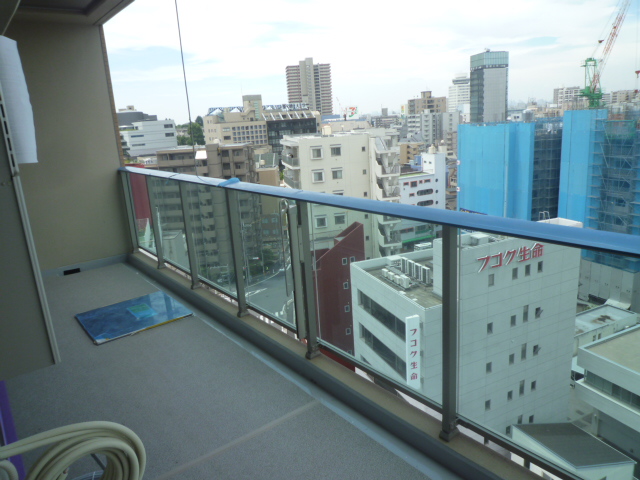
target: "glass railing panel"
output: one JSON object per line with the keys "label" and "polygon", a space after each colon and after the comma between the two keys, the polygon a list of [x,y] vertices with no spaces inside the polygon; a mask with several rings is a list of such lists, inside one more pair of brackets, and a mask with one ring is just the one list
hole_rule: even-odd
{"label": "glass railing panel", "polygon": [[432,403],[441,404],[442,337],[440,328],[442,299],[434,284],[436,266],[432,242],[439,229],[434,225],[340,208],[312,205],[310,218],[312,235],[311,248],[314,255],[314,274],[317,302],[318,334],[322,344],[353,360],[354,364],[375,373],[403,391],[429,399]]}
{"label": "glass railing panel", "polygon": [[179,185],[179,181],[164,178],[150,177],[149,182],[149,192],[156,210],[153,214],[158,220],[159,230],[162,240],[164,259],[185,271],[190,272],[181,197]]}
{"label": "glass railing panel", "polygon": [[189,214],[197,260],[199,277],[216,288],[235,297],[237,291],[235,270],[233,260],[232,246],[226,198],[226,194],[223,189],[210,186],[195,184],[186,184],[189,201]]}
{"label": "glass railing panel", "polygon": [[237,209],[239,215],[242,244],[236,247],[241,248],[247,305],[267,314],[285,325],[295,329],[296,323],[294,301],[293,275],[291,269],[291,259],[289,239],[285,213],[281,212],[282,205],[279,198],[263,195],[239,192]]}
{"label": "glass railing panel", "polygon": [[153,218],[150,207],[146,179],[146,175],[135,174],[131,173],[129,175],[134,212],[134,220],[138,242],[138,246],[155,254],[156,253],[155,240],[152,226]]}
{"label": "glass railing panel", "polygon": [[[632,385],[619,380],[634,369],[636,381],[640,380],[640,361],[627,365],[629,347],[635,350],[640,343],[640,333],[636,314],[629,310],[635,300],[633,294],[634,278],[640,278],[640,273],[628,270],[629,264],[621,257],[564,246],[544,241],[528,240],[479,232],[466,232],[459,235],[459,301],[458,410],[460,415],[557,465],[570,464],[578,466],[570,472],[581,477],[590,469],[597,468],[599,461],[616,461],[621,467],[604,466],[627,471],[630,479],[634,468],[630,458],[636,455],[628,440],[628,408],[634,408],[631,401],[624,405],[623,391]],[[640,403],[635,409],[635,418],[640,426]],[[587,453],[576,456],[574,444]],[[640,442],[640,429],[630,436]]]}

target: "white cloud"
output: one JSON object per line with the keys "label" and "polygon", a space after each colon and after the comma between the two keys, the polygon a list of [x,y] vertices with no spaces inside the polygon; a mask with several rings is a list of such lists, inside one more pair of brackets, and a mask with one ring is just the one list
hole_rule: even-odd
{"label": "white cloud", "polygon": [[[402,0],[380,5],[350,0],[335,2],[275,0],[268,2],[254,0],[225,2],[224,6],[205,0],[180,0],[178,4],[188,79],[194,91],[203,91],[202,95],[194,95],[193,108],[200,112],[213,105],[232,105],[241,103],[240,92],[270,94],[273,102],[286,102],[285,67],[307,57],[332,66],[334,96],[339,98],[342,106],[358,104],[362,111],[378,110],[381,104],[394,110],[424,89],[432,89],[435,95],[445,95],[454,75],[468,70],[469,56],[486,48],[508,50],[510,54],[510,99],[551,98],[553,87],[585,83],[581,62],[591,54],[616,9],[615,0],[590,0],[583,2],[560,0],[525,0],[516,2],[503,0],[464,1],[455,3]],[[118,53],[158,46],[179,50],[174,2],[170,0],[137,0],[106,25],[107,44],[112,62],[116,100],[119,104],[144,103],[147,99],[129,98],[133,94],[160,97],[154,85],[164,89],[181,79],[179,56],[175,69],[163,64],[155,68],[121,70]],[[630,10],[603,77],[603,86],[608,90],[635,88],[636,48],[637,13]],[[169,115],[176,116],[185,95],[177,91],[174,105],[166,91],[162,94],[165,104],[149,101],[157,109],[167,108]],[[148,85],[145,89],[128,90],[135,81]],[[235,81],[236,87],[230,88],[229,81]]]}

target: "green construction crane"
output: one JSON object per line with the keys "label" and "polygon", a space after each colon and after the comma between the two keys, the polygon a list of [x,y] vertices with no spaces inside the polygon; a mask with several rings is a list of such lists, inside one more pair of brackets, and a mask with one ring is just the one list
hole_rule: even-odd
{"label": "green construction crane", "polygon": [[[600,108],[602,105],[602,94],[600,84],[600,80],[601,76],[618,35],[631,0],[623,0],[611,30],[607,38],[601,59],[599,60],[594,57],[587,58],[582,66],[585,68],[585,87],[580,94],[588,99],[589,108]],[[606,40],[599,40],[598,44],[602,44]]]}

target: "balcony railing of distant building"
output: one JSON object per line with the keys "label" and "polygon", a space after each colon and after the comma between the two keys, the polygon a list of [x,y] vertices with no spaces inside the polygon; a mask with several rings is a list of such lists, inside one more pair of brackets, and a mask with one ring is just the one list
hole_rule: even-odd
{"label": "balcony railing of distant building", "polygon": [[[151,274],[168,265],[183,273],[193,289],[204,286],[229,299],[240,317],[251,313],[276,324],[298,338],[311,360],[323,349],[353,368],[362,370],[403,395],[442,415],[440,438],[451,440],[462,426],[524,459],[525,466],[535,465],[563,478],[578,479],[577,475],[520,445],[490,424],[491,416],[470,416],[464,408],[471,399],[460,396],[461,376],[468,375],[459,358],[464,346],[458,336],[467,311],[459,311],[462,275],[486,274],[490,286],[502,272],[510,278],[524,278],[552,267],[564,256],[556,252],[543,257],[545,245],[640,258],[640,243],[633,236],[580,228],[488,216],[282,188],[128,167],[120,168],[132,242],[138,255],[132,255],[132,262],[142,269],[142,258],[152,258],[157,268],[143,270]],[[439,245],[401,254],[408,256],[366,259],[374,251],[399,253],[399,249],[372,248],[367,252],[366,222],[374,218],[403,219],[442,228]],[[437,456],[449,469],[474,478],[496,478],[476,464],[463,463],[440,442],[425,442],[413,427],[393,431],[420,450]],[[421,346],[417,336],[424,327],[417,316],[407,316],[381,303],[393,291],[416,307],[441,309],[440,327],[424,341],[441,343]],[[484,232],[472,237],[469,248],[476,248],[512,237],[519,240],[519,250],[493,248],[488,254],[480,247],[470,266],[458,261],[463,250],[463,232]],[[345,350],[335,347],[330,325],[346,314],[353,315],[345,334],[355,347]],[[357,293],[364,288],[358,277],[367,274],[385,295],[368,295],[371,301],[362,307],[358,304],[368,297]],[[372,410],[372,401],[361,399],[351,405],[373,418],[385,409]],[[482,375],[505,376],[508,371],[490,363],[482,364]],[[549,349],[524,345],[518,357],[545,355]],[[532,322],[544,313],[542,307],[531,306],[520,320]],[[501,330],[491,317],[472,336]],[[498,399],[482,402],[483,413],[501,410]],[[385,342],[389,324],[406,332],[404,342],[389,330],[391,340]],[[215,246],[198,237],[203,231],[215,231]],[[543,378],[526,385],[527,392],[544,386]],[[429,348],[437,352],[437,362],[422,360],[422,355],[431,355]],[[317,306],[321,304],[335,313],[322,317]],[[384,362],[375,362],[357,349],[379,356]],[[336,385],[342,381],[323,377],[323,385]],[[340,232],[326,242],[323,230]],[[362,311],[376,321],[365,326]],[[418,264],[418,255],[433,259]],[[180,199],[180,210],[173,209],[175,198]],[[520,382],[520,397],[525,392],[524,380]],[[207,302],[194,293],[199,302]],[[180,286],[187,297],[189,290]],[[240,205],[254,205],[250,210]]]}

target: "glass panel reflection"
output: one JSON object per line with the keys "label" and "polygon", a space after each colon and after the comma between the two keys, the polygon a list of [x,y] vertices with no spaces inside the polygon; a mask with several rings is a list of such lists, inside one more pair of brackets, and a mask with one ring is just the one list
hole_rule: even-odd
{"label": "glass panel reflection", "polygon": [[241,226],[242,245],[243,273],[245,281],[247,304],[266,313],[284,323],[294,328],[296,324],[294,303],[293,282],[290,261],[290,247],[285,215],[281,211],[280,199],[263,195],[239,192],[237,205]]}
{"label": "glass panel reflection", "polygon": [[138,174],[129,174],[130,183],[135,217],[134,219],[137,233],[138,242],[138,246],[151,252],[156,254],[155,241],[152,226],[153,220],[150,207],[146,180],[147,176]]}
{"label": "glass panel reflection", "polygon": [[179,182],[175,180],[151,177],[149,185],[150,189],[150,193],[153,197],[157,211],[153,214],[158,218],[164,256],[166,260],[188,272],[189,270],[189,264],[181,199],[180,195]]}
{"label": "glass panel reflection", "polygon": [[322,340],[399,385],[411,389],[437,403],[441,403],[441,297],[434,285],[435,254],[432,242],[438,230],[434,225],[412,222],[405,224],[398,218],[317,205],[313,205],[311,218],[313,235],[312,246],[315,256],[315,276],[318,310],[319,335]]}
{"label": "glass panel reflection", "polygon": [[192,184],[187,184],[187,192],[189,200],[189,212],[197,258],[200,278],[204,279],[219,289],[234,296],[236,295],[236,279],[233,261],[230,231],[225,191],[219,188],[204,185]]}

